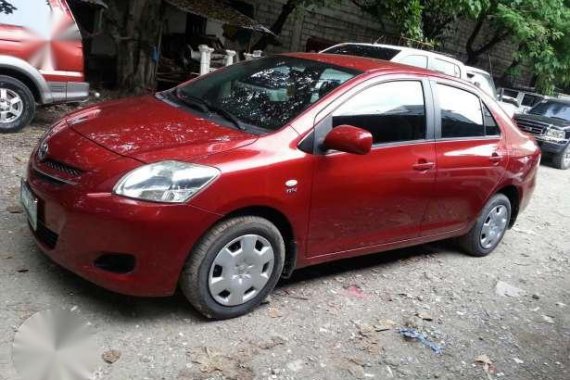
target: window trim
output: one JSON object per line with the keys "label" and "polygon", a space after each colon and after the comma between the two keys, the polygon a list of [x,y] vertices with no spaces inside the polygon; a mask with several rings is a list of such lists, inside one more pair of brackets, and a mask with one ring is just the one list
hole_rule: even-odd
{"label": "window trim", "polygon": [[332,128],[332,114],[339,108],[355,96],[371,87],[393,82],[412,81],[420,83],[424,97],[424,104],[426,120],[426,138],[415,140],[372,144],[372,151],[384,148],[398,146],[415,145],[425,143],[433,143],[435,140],[435,124],[434,101],[428,77],[412,75],[379,75],[363,82],[355,86],[342,95],[318,113],[315,118],[313,130],[306,135],[301,141],[314,132],[314,148],[313,150],[315,154],[326,155],[339,153],[334,151],[326,152],[321,149],[325,137]]}
{"label": "window trim", "polygon": [[[501,139],[504,133],[503,129],[499,123],[497,124],[501,132],[501,135],[486,135],[486,128],[482,106],[487,104],[483,100],[477,89],[470,88],[469,86],[456,82],[438,78],[431,78],[429,80],[433,95],[433,99],[435,118],[434,124],[435,128],[435,140],[443,142],[448,141],[462,141],[485,140],[494,140]],[[485,136],[457,137],[442,137],[442,130],[441,124],[442,120],[441,115],[441,105],[437,89],[437,85],[443,85],[465,91],[477,97],[481,105],[481,114],[483,122],[483,125]],[[496,123],[496,119],[491,111],[491,115],[492,115]],[[490,111],[491,107],[487,107]]]}

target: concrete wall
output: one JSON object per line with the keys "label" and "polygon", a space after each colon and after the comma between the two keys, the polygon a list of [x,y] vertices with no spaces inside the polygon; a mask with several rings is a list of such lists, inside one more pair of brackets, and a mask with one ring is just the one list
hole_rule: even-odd
{"label": "concrete wall", "polygon": [[[377,20],[361,10],[349,0],[332,1],[326,6],[294,11],[287,21],[279,38],[282,44],[281,46],[270,46],[267,50],[268,54],[285,51],[304,51],[309,37],[316,37],[339,42],[346,41],[373,42],[383,35],[381,26]],[[498,45],[487,54],[481,57],[481,61],[477,66],[491,72],[496,77],[500,77],[504,71],[511,63],[517,46],[512,46],[508,41]],[[444,45],[441,50],[454,55],[463,62],[466,58],[465,45],[472,28],[472,21],[461,21],[449,32]],[[246,0],[255,6],[255,16],[256,20],[269,27],[277,18],[286,0]],[[516,85],[528,85],[532,74],[526,69],[522,69],[522,75],[516,81]],[[393,30],[387,21],[386,30]]]}

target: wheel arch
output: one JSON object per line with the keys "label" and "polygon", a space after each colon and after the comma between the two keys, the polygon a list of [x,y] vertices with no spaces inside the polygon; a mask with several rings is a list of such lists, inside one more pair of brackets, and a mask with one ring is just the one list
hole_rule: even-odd
{"label": "wheel arch", "polygon": [[507,185],[500,188],[496,193],[505,195],[509,200],[511,204],[511,215],[508,228],[512,228],[515,223],[518,216],[520,210],[521,194],[519,189],[515,186],[511,184],[512,185]]}
{"label": "wheel arch", "polygon": [[25,61],[14,57],[0,55],[0,75],[4,75],[12,77],[24,83],[30,90],[34,96],[34,98],[37,103],[44,104],[51,103],[51,93],[48,84],[38,70]]}
{"label": "wheel arch", "polygon": [[241,216],[256,216],[266,219],[275,225],[282,235],[285,242],[285,246],[286,250],[285,255],[285,263],[282,275],[283,278],[289,278],[296,267],[298,249],[292,225],[288,217],[280,211],[272,207],[266,206],[248,206],[232,211],[224,216],[223,220]]}

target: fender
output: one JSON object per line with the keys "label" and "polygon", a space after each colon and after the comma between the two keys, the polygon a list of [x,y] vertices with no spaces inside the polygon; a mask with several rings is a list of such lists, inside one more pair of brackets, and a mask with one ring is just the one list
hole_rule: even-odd
{"label": "fender", "polygon": [[40,96],[41,104],[48,104],[53,102],[53,98],[47,82],[38,70],[30,64],[22,59],[6,55],[0,55],[0,69],[5,68],[17,71],[30,79],[36,86]]}

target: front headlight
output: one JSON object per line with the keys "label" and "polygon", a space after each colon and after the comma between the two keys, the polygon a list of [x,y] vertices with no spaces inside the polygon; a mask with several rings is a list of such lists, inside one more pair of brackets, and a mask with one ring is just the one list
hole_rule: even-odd
{"label": "front headlight", "polygon": [[120,179],[114,188],[113,192],[118,195],[138,199],[156,202],[177,203],[181,203],[185,202],[195,194],[216,179],[220,173],[218,169],[212,167],[175,161],[164,161],[146,165],[130,172]]}
{"label": "front headlight", "polygon": [[565,139],[565,131],[553,128],[548,128],[546,132],[546,137],[552,138],[554,139],[561,140]]}

